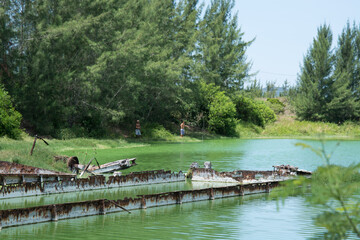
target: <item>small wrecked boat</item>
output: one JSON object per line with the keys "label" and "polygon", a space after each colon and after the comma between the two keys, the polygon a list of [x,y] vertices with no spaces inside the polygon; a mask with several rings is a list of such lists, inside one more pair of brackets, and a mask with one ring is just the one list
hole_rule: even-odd
{"label": "small wrecked boat", "polygon": [[94,174],[98,174],[111,173],[120,170],[129,168],[136,165],[136,158],[130,158],[132,159],[127,159],[119,160],[111,162],[98,166],[93,166],[88,168],[87,170],[92,173]]}
{"label": "small wrecked boat", "polygon": [[[110,173],[112,173],[116,171],[126,169],[136,165],[136,158],[133,158],[118,160],[100,165],[97,160],[96,158],[92,158],[87,165],[79,164],[79,159],[75,156],[67,158],[67,167],[68,165],[70,171],[78,173],[80,170],[81,172],[80,176],[81,176],[86,172],[96,175]],[[97,164],[98,165],[89,165],[95,160]]]}

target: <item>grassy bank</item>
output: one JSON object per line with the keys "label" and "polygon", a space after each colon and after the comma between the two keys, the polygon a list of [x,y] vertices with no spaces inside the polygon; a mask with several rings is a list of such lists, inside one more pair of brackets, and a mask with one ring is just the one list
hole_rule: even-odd
{"label": "grassy bank", "polygon": [[54,156],[63,155],[67,152],[71,152],[75,150],[79,152],[81,156],[78,156],[83,164],[92,158],[98,149],[133,148],[147,146],[155,142],[198,142],[202,140],[217,138],[221,136],[213,135],[208,133],[192,132],[189,135],[182,138],[163,129],[159,130],[155,128],[152,133],[139,139],[135,138],[100,139],[82,138],[77,138],[64,140],[50,139],[45,140],[50,144],[48,145],[38,139],[37,141],[32,156],[29,155],[33,144],[34,138],[23,133],[21,140],[15,140],[4,137],[5,138],[0,138],[0,160],[18,163],[43,168],[60,171],[67,171],[66,165],[62,162],[54,162]]}
{"label": "grassy bank", "polygon": [[320,135],[325,138],[344,139],[342,138],[355,139],[360,139],[360,124],[351,122],[349,122],[339,125],[332,123],[315,122],[303,121],[298,121],[290,118],[286,118],[271,124],[267,125],[265,128],[261,128],[253,124],[249,123],[242,123],[238,124],[236,130],[240,138],[318,138]]}
{"label": "grassy bank", "polygon": [[[0,160],[14,162],[44,168],[61,171],[67,171],[66,165],[62,162],[54,162],[54,156],[74,151],[80,152],[82,156],[78,156],[84,163],[90,159],[95,154],[97,149],[131,148],[148,146],[154,142],[198,142],[203,140],[223,138],[221,136],[212,134],[204,131],[200,132],[192,129],[187,130],[187,135],[183,138],[176,134],[174,134],[162,127],[144,129],[143,136],[139,139],[133,137],[112,139],[101,139],[77,138],[64,140],[48,139],[49,145],[45,145],[41,140],[37,141],[32,157],[30,152],[34,139],[24,133],[21,140],[15,140],[7,138],[0,138]],[[360,139],[360,124],[352,123],[347,123],[340,125],[329,123],[298,121],[290,116],[279,116],[277,122],[267,125],[264,129],[253,124],[241,122],[236,126],[236,132],[240,138],[318,138],[320,134],[325,138],[340,139]]]}

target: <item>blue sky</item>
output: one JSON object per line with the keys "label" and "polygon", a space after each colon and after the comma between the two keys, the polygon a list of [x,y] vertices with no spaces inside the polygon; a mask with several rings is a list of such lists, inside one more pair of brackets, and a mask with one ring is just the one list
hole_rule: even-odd
{"label": "blue sky", "polygon": [[[258,72],[256,78],[265,86],[266,81],[276,81],[277,85],[281,86],[286,78],[291,85],[295,85],[303,58],[317,33],[317,28],[324,23],[329,24],[333,32],[333,44],[335,45],[338,37],[348,20],[352,23],[354,20],[359,26],[360,22],[360,0],[251,0],[235,0],[235,4],[234,13],[238,11],[238,23],[244,33],[244,39],[247,41],[256,37],[255,42],[247,49],[247,58],[253,63],[252,72]],[[206,4],[211,1],[205,0]]]}

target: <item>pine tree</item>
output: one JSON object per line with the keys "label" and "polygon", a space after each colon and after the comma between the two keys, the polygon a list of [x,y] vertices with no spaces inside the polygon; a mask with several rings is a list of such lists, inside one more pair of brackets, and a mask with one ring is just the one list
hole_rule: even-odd
{"label": "pine tree", "polygon": [[358,100],[359,98],[360,100],[360,26],[359,24],[356,28],[356,25],[354,25],[353,30],[355,33],[355,38],[354,42],[355,48],[355,64],[354,69],[353,82],[351,86]]}
{"label": "pine tree", "polygon": [[263,97],[264,93],[263,92],[263,87],[260,82],[259,80],[255,79],[246,87],[246,92],[248,92],[251,97],[254,98],[259,98]]}
{"label": "pine tree", "polygon": [[212,0],[211,5],[206,10],[203,19],[200,24],[199,49],[198,47],[199,77],[208,83],[213,83],[225,90],[233,89],[238,90],[243,89],[244,81],[248,78],[251,65],[246,59],[245,51],[252,41],[247,42],[243,40],[243,34],[237,24],[237,13],[233,17],[231,14],[232,9],[234,6],[234,0]]}
{"label": "pine tree", "polygon": [[314,40],[304,59],[303,65],[301,67],[301,72],[298,81],[298,92],[295,102],[295,109],[298,117],[305,120],[326,121],[327,105],[331,100],[332,98],[331,92],[333,79],[333,67],[334,57],[331,49],[332,41],[332,33],[330,27],[326,25],[322,25],[318,30],[317,36]]}
{"label": "pine tree", "polygon": [[282,88],[282,93],[281,91],[280,96],[288,96],[289,94],[290,86],[288,80],[286,79],[283,84],[281,88]]}
{"label": "pine tree", "polygon": [[327,120],[334,122],[341,123],[347,120],[353,120],[358,119],[360,112],[359,100],[355,93],[357,88],[356,69],[357,62],[355,45],[356,35],[356,31],[355,27],[351,28],[348,22],[347,25],[343,30],[338,40],[338,47],[335,54],[336,58],[335,62],[334,81],[332,85],[332,99],[327,105],[328,112]]}

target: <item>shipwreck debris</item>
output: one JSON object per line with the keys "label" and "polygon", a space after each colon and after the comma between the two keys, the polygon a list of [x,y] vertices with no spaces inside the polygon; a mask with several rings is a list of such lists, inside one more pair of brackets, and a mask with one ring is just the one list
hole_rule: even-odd
{"label": "shipwreck debris", "polygon": [[210,161],[206,161],[205,163],[204,161],[204,168],[207,169],[212,169],[212,166]]}
{"label": "shipwreck debris", "polygon": [[67,166],[71,172],[76,173],[74,174],[78,174],[78,169],[74,166],[77,164],[79,164],[79,161],[77,157],[75,156],[71,156],[73,157],[68,157],[66,161]]}
{"label": "shipwreck debris", "polygon": [[[310,176],[311,172],[287,165],[275,166],[273,171],[262,171],[240,170],[229,172],[218,172],[211,168],[211,162],[205,162],[204,168],[199,168],[199,164],[195,162],[191,165],[188,175],[193,181],[224,182],[236,183],[230,186],[226,186],[168,192],[155,194],[139,195],[135,198],[127,198],[116,200],[104,199],[56,204],[27,208],[0,210],[0,228],[51,221],[94,215],[103,215],[108,213],[125,211],[131,214],[130,210],[134,210],[200,201],[262,193],[268,193],[282,181],[288,180],[300,175],[305,176]],[[181,171],[177,173],[161,170],[140,172],[123,175],[119,172],[114,172],[113,176],[106,177],[101,174],[78,180],[74,174],[64,174],[57,172],[23,165],[0,161],[0,199],[47,194],[81,191],[150,184],[176,182],[185,181],[185,176]],[[102,165],[90,166],[93,159],[83,168],[84,171],[109,170],[124,164],[128,167],[135,163],[135,159],[125,159]],[[73,167],[78,168],[80,164],[74,162]],[[28,183],[28,176],[33,176]]]}
{"label": "shipwreck debris", "polygon": [[206,161],[205,168],[197,168],[192,166],[199,166],[199,164],[192,163],[189,170],[188,177],[194,181],[221,182],[246,184],[249,183],[260,183],[278,181],[283,181],[288,180],[300,175],[305,176],[309,176],[312,174],[310,171],[302,170],[292,166],[288,165],[274,166],[274,171],[264,171],[242,170],[237,170],[230,172],[218,172],[210,167],[211,163]]}
{"label": "shipwreck debris", "polygon": [[[136,165],[136,158],[134,158],[118,160],[100,165],[96,158],[91,158],[88,164],[84,165],[79,163],[79,160],[77,156],[68,157],[66,156],[54,156],[55,161],[62,161],[66,162],[67,166],[71,172],[78,174],[80,170],[81,172],[80,177],[86,172],[96,175],[108,173],[112,173],[116,171],[129,168]],[[94,159],[97,165],[89,165],[94,161]]]}
{"label": "shipwreck debris", "polygon": [[297,167],[289,165],[276,165],[272,167],[275,169],[273,170],[279,172],[279,174],[288,174],[295,175],[293,174],[300,175],[311,175],[311,172],[306,170],[300,169]]}
{"label": "shipwreck debris", "polygon": [[132,158],[128,159],[125,159],[119,160],[96,166],[90,166],[88,169],[88,171],[94,174],[101,174],[108,173],[112,173],[116,171],[129,168],[133,166],[137,165],[135,161],[136,161],[136,158]]}
{"label": "shipwreck debris", "polygon": [[199,168],[199,164],[197,162],[193,162],[190,166],[190,169],[197,168]]}

